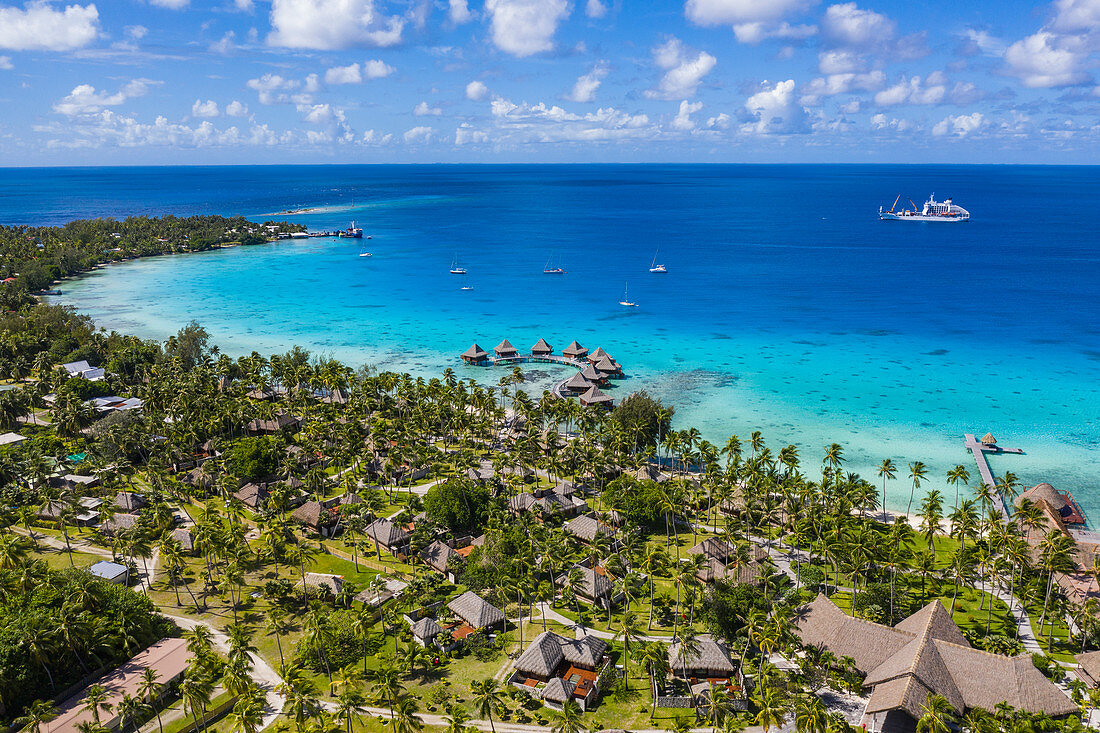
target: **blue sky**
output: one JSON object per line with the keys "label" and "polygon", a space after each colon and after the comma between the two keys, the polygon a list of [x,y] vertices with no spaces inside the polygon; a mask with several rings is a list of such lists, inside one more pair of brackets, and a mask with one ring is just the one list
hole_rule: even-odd
{"label": "blue sky", "polygon": [[607,161],[1100,163],[1100,0],[1060,0],[1045,3],[929,0],[835,2],[807,0],[238,0],[34,0],[20,4],[0,1],[0,165],[370,162],[550,162]]}

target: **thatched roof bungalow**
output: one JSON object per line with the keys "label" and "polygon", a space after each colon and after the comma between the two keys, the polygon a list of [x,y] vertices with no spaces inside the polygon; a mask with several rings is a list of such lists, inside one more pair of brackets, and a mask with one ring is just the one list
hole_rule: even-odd
{"label": "thatched roof bungalow", "polygon": [[496,356],[500,358],[513,358],[518,356],[518,351],[507,339],[503,339],[494,349]]}
{"label": "thatched roof bungalow", "polygon": [[819,595],[814,601],[798,610],[796,617],[797,631],[803,642],[826,649],[838,657],[850,656],[860,673],[865,675],[864,688],[871,692],[865,714],[872,717],[872,730],[894,722],[910,726],[923,714],[921,708],[930,693],[943,696],[959,716],[973,708],[992,710],[1001,702],[1032,713],[1042,712],[1052,716],[1068,715],[1077,709],[1076,705],[1036,668],[1028,654],[1009,657],[978,650],[971,647],[940,601],[935,600],[893,627],[849,617],[824,595]]}
{"label": "thatched roof bungalow", "polygon": [[603,535],[611,536],[614,535],[614,530],[607,526],[591,515],[583,515],[575,518],[566,523],[562,528],[566,533],[576,537],[586,543],[591,543],[595,541],[596,537]]}
{"label": "thatched roof bungalow", "polygon": [[476,342],[461,355],[461,359],[468,364],[482,364],[489,358],[489,353],[483,349]]}
{"label": "thatched roof bungalow", "polygon": [[593,406],[605,409],[610,409],[613,405],[613,399],[599,390],[597,386],[593,385],[586,392],[579,397],[580,403],[585,406]]}
{"label": "thatched roof bungalow", "polygon": [[581,359],[585,357],[590,352],[586,348],[582,346],[574,339],[562,352],[562,355],[570,358]]}
{"label": "thatched roof bungalow", "polygon": [[467,591],[447,604],[448,609],[476,630],[498,627],[503,627],[506,619],[503,611],[490,604],[472,591]]}
{"label": "thatched roof bungalow", "polygon": [[593,387],[593,384],[586,379],[582,374],[578,372],[562,385],[562,391],[577,394],[583,394]]}
{"label": "thatched roof bungalow", "polygon": [[701,635],[695,641],[695,649],[688,649],[682,652],[682,645],[679,639],[670,644],[668,651],[668,662],[673,673],[685,679],[693,677],[716,678],[727,679],[734,675],[736,669],[727,648],[709,635]]}
{"label": "thatched roof bungalow", "polygon": [[553,354],[553,348],[545,339],[540,338],[536,344],[531,349],[531,354],[535,356],[548,356]]}

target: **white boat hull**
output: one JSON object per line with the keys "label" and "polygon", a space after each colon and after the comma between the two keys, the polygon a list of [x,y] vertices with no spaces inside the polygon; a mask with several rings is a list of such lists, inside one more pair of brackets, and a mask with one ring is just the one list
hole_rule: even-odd
{"label": "white boat hull", "polygon": [[879,220],[912,221],[939,222],[963,222],[968,221],[969,217],[915,214],[909,215],[899,215],[888,212],[884,212],[879,215]]}

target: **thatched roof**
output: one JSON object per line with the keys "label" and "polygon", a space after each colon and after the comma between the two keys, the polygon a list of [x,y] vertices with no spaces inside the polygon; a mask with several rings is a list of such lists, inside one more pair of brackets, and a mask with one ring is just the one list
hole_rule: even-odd
{"label": "thatched roof", "polygon": [[483,349],[475,342],[460,356],[465,359],[483,359],[488,357],[489,353]]}
{"label": "thatched roof", "polygon": [[502,611],[484,600],[472,591],[467,591],[447,604],[447,608],[467,622],[473,628],[480,629],[505,622],[505,616]]}
{"label": "thatched roof", "polygon": [[669,477],[661,472],[658,467],[648,463],[647,462],[629,474],[639,481],[647,480],[654,481],[661,483],[668,481]]}
{"label": "thatched roof", "polygon": [[420,619],[411,625],[411,630],[414,636],[422,640],[428,640],[436,636],[442,632],[442,629],[436,621],[428,616]]}
{"label": "thatched roof", "polygon": [[324,573],[306,572],[304,576],[304,583],[307,588],[318,588],[324,591],[335,595],[339,594],[344,584],[344,580],[342,576],[333,574]]}
{"label": "thatched roof", "polygon": [[579,373],[581,377],[591,382],[596,382],[606,378],[598,372],[592,364],[586,364]]}
{"label": "thatched roof", "polygon": [[111,516],[107,524],[107,531],[111,533],[123,530],[129,530],[136,526],[139,519],[138,515],[129,513],[118,513]]}
{"label": "thatched roof", "polygon": [[991,432],[987,432],[981,439],[981,443],[987,445],[995,445],[997,441]]}
{"label": "thatched roof", "polygon": [[400,547],[406,543],[410,534],[394,523],[387,519],[383,518],[378,518],[364,530],[366,535],[385,547],[390,548]]}
{"label": "thatched roof", "polygon": [[237,499],[250,508],[256,509],[267,496],[269,492],[266,488],[254,483],[248,483],[233,494]]}
{"label": "thatched roof", "polygon": [[1055,510],[1059,512],[1068,505],[1067,499],[1048,483],[1041,483],[1021,494],[1015,499],[1015,505],[1018,509],[1022,504],[1025,499],[1033,502],[1046,501]]}
{"label": "thatched roof", "polygon": [[493,349],[497,356],[502,357],[515,356],[519,351],[506,339],[505,339]]}
{"label": "thatched roof", "polygon": [[307,526],[318,529],[322,526],[327,525],[331,517],[329,513],[319,502],[310,500],[306,502],[293,511],[291,518]]}
{"label": "thatched roof", "polygon": [[537,504],[537,499],[532,493],[522,493],[511,497],[508,500],[509,509],[517,513],[528,511]]}
{"label": "thatched roof", "polygon": [[455,550],[440,540],[435,540],[421,551],[420,555],[427,565],[438,572],[443,573],[447,571],[450,560],[454,557],[460,556]]}
{"label": "thatched roof", "polygon": [[593,385],[579,372],[572,376],[569,380],[564,383],[564,388],[573,391],[586,391]]}
{"label": "thatched roof", "polygon": [[1079,678],[1087,685],[1091,688],[1097,688],[1100,684],[1100,650],[1076,655],[1075,657],[1078,667],[1076,671]]}
{"label": "thatched roof", "polygon": [[610,374],[618,371],[621,368],[613,362],[610,358],[606,356],[595,363],[595,368],[600,371],[605,372]]}
{"label": "thatched roof", "polygon": [[515,662],[516,669],[524,675],[546,677],[552,676],[563,662],[595,670],[602,660],[608,646],[607,641],[591,636],[585,636],[579,639],[569,639],[553,632],[541,632]]}
{"label": "thatched roof", "polygon": [[562,704],[571,699],[576,688],[576,686],[573,682],[556,677],[550,680],[543,689],[542,694],[543,700],[549,702],[557,704]]}
{"label": "thatched roof", "polygon": [[184,551],[190,552],[194,550],[194,538],[190,529],[186,528],[176,528],[171,531],[170,536],[178,542]]}
{"label": "thatched roof", "polygon": [[796,623],[803,643],[823,647],[838,657],[852,656],[859,671],[866,674],[865,686],[874,688],[866,713],[900,709],[917,719],[929,693],[943,695],[959,714],[973,708],[994,709],[1002,700],[1019,709],[1056,715],[1068,714],[1076,709],[1075,704],[1037,670],[1028,655],[1007,657],[971,648],[938,599],[892,628],[882,625],[849,617],[824,596],[820,594],[817,599],[797,612]]}
{"label": "thatched roof", "polygon": [[128,512],[136,512],[146,505],[145,499],[140,495],[132,492],[122,491],[117,494],[114,500],[114,504],[123,511]]}
{"label": "thatched roof", "polygon": [[[610,598],[613,590],[612,583],[603,575],[590,568],[578,564],[573,567],[581,571],[581,581],[577,590],[580,595],[591,600]],[[569,585],[569,576],[572,572],[572,568],[557,579],[559,585]]]}
{"label": "thatched roof", "polygon": [[588,404],[596,404],[609,403],[613,401],[611,397],[605,394],[594,385],[592,385],[580,398],[583,403]]}
{"label": "thatched roof", "polygon": [[536,344],[531,349],[531,354],[548,354],[552,353],[553,349],[543,338],[540,338]]}
{"label": "thatched roof", "polygon": [[613,534],[613,530],[603,524],[594,517],[590,515],[583,515],[577,517],[566,523],[563,527],[564,531],[588,543],[592,542],[600,535],[609,535]]}
{"label": "thatched roof", "polygon": [[669,645],[668,656],[669,664],[675,674],[683,674],[685,667],[689,676],[694,672],[710,677],[726,677],[735,673],[735,667],[726,648],[708,635],[702,635],[696,638],[696,649],[693,654],[690,650],[685,660],[681,658],[681,644],[678,640]]}
{"label": "thatched roof", "polygon": [[602,347],[598,347],[595,351],[590,354],[588,358],[592,362],[596,362],[603,358],[610,356],[603,349]]}
{"label": "thatched roof", "polygon": [[575,358],[582,358],[588,354],[588,349],[582,346],[574,339],[561,353],[565,356]]}

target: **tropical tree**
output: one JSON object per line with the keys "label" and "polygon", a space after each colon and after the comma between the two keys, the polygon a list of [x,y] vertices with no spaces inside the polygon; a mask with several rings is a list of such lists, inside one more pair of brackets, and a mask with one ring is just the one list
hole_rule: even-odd
{"label": "tropical tree", "polygon": [[491,726],[491,730],[495,733],[495,725],[493,721],[493,714],[502,706],[502,695],[499,689],[499,683],[493,678],[472,681],[470,686],[472,695],[471,700],[479,714],[489,720]]}
{"label": "tropical tree", "polygon": [[565,702],[560,710],[555,712],[552,717],[551,733],[580,733],[585,730],[582,710],[574,700],[570,699]]}
{"label": "tropical tree", "polygon": [[949,733],[956,721],[954,709],[944,696],[934,694],[929,694],[925,703],[920,705],[921,715],[916,727],[917,733]]}

